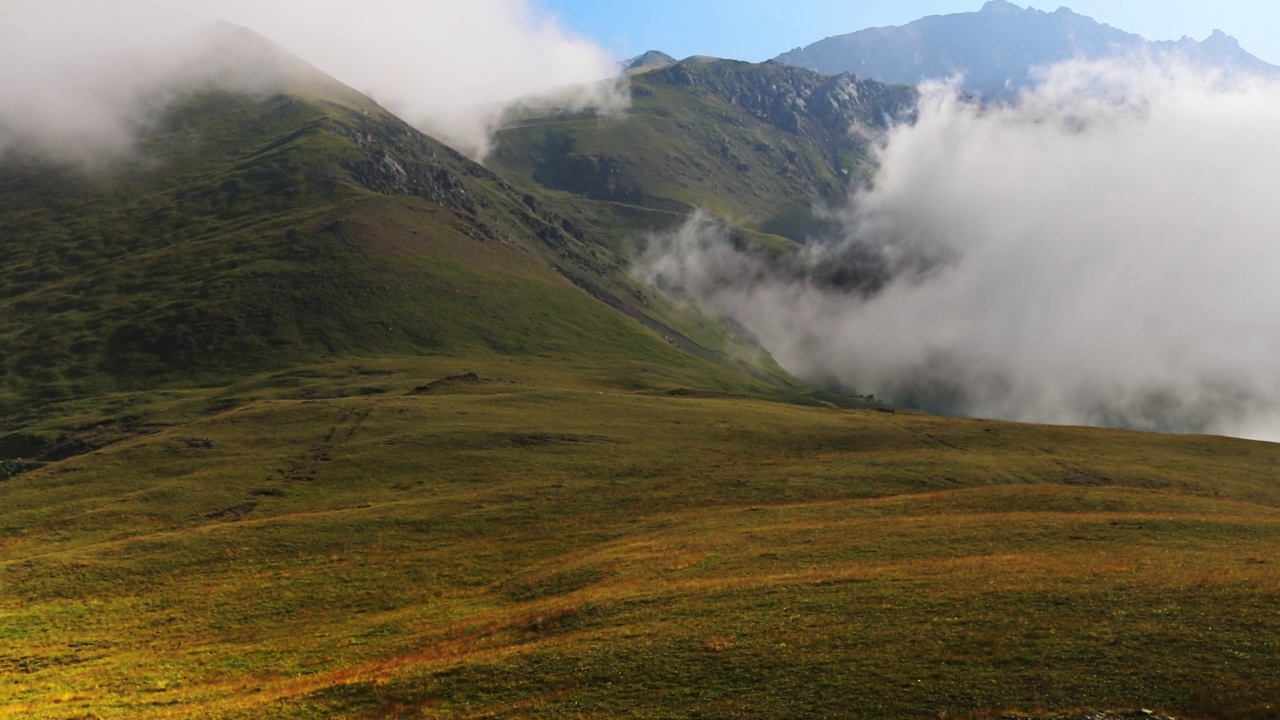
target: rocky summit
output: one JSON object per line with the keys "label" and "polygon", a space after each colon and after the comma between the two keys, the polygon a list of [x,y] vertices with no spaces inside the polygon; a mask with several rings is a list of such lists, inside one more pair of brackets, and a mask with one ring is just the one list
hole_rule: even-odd
{"label": "rocky summit", "polygon": [[1035,68],[1070,59],[1102,59],[1132,56],[1179,58],[1197,65],[1234,72],[1276,73],[1280,70],[1245,52],[1234,39],[1217,30],[1201,43],[1186,37],[1177,41],[1153,42],[1061,7],[1053,13],[1018,6],[1005,0],[990,0],[977,12],[929,16],[903,26],[874,28],[828,38],[781,54],[775,61],[833,75],[846,72],[890,83],[916,84],[928,80],[943,80],[960,76],[964,90],[988,97],[1004,96],[1029,84]]}

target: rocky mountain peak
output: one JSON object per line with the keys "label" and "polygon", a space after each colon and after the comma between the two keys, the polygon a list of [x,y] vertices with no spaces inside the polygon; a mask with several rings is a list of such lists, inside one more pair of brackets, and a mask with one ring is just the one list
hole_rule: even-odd
{"label": "rocky mountain peak", "polygon": [[982,13],[992,14],[1001,13],[1018,13],[1025,12],[1026,10],[1006,0],[989,0],[983,6],[980,11]]}
{"label": "rocky mountain peak", "polygon": [[1061,7],[1051,14],[1019,6],[1007,0],[988,0],[978,12],[930,16],[899,27],[875,28],[829,38],[780,55],[774,61],[832,75],[847,72],[888,83],[912,84],[961,75],[964,79],[964,90],[985,97],[1004,97],[1034,82],[1033,68],[1074,59],[1094,60],[1130,57],[1172,57],[1221,71],[1274,74],[1279,70],[1244,51],[1236,40],[1220,30],[1201,43],[1190,41],[1152,42]]}
{"label": "rocky mountain peak", "polygon": [[1234,37],[1227,34],[1220,29],[1215,29],[1212,33],[1206,40],[1202,42],[1202,46],[1211,47],[1215,46],[1235,49],[1240,48],[1240,42]]}

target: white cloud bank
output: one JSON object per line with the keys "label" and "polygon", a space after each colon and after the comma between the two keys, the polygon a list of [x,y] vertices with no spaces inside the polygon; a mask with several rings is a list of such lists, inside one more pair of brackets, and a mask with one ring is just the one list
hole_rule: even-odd
{"label": "white cloud bank", "polygon": [[723,242],[716,224],[697,217],[678,234],[657,243],[640,268],[641,274],[747,326],[794,373],[944,412],[1045,422],[1111,425],[1280,439],[1280,86],[1273,82],[1223,79],[1179,68],[1071,63],[1048,70],[1042,84],[1015,106],[979,109],[943,86],[925,89],[917,123],[893,129],[880,150],[874,188],[856,194],[846,218],[847,237],[813,247],[810,269],[825,272],[856,253],[894,271],[888,284],[868,296],[770,271]]}
{"label": "white cloud bank", "polygon": [[615,108],[626,102],[626,94],[613,82],[565,92],[565,88],[617,77],[617,66],[602,48],[572,33],[527,0],[365,0],[359,3],[331,0],[5,0],[0,9],[0,150],[16,147],[55,151],[64,156],[125,148],[164,92],[193,80],[193,63],[209,51],[193,39],[206,24],[221,20],[251,28],[359,91],[368,93],[406,119],[476,158],[485,155],[503,105],[519,97],[548,93],[573,106]]}

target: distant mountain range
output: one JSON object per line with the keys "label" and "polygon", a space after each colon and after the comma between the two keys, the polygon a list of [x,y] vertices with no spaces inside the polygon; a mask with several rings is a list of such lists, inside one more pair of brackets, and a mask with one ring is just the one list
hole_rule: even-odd
{"label": "distant mountain range", "polygon": [[779,55],[774,61],[832,75],[846,72],[888,83],[918,84],[923,81],[962,75],[964,89],[987,97],[1003,95],[1029,84],[1033,68],[1075,58],[1096,59],[1130,56],[1181,57],[1194,64],[1232,71],[1278,73],[1280,69],[1247,53],[1235,39],[1217,30],[1202,42],[1185,37],[1181,40],[1155,42],[1101,23],[1063,7],[1052,13],[1017,6],[1004,0],[990,0],[977,12],[926,17],[899,27],[874,28],[829,38]]}

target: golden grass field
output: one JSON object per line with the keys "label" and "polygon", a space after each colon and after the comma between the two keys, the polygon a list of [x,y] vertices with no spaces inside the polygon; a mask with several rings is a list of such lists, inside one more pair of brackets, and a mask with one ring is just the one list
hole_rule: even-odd
{"label": "golden grass field", "polygon": [[[1280,716],[1280,446],[1219,438],[1170,436],[807,406],[724,395],[620,389],[608,370],[479,357],[470,362],[429,358],[325,366],[237,388],[212,416],[186,412],[202,391],[169,393],[173,408],[138,435],[0,483],[0,718],[242,718],[977,717],[1145,707],[1188,718],[1264,718]],[[433,381],[469,371],[482,380]]]}

